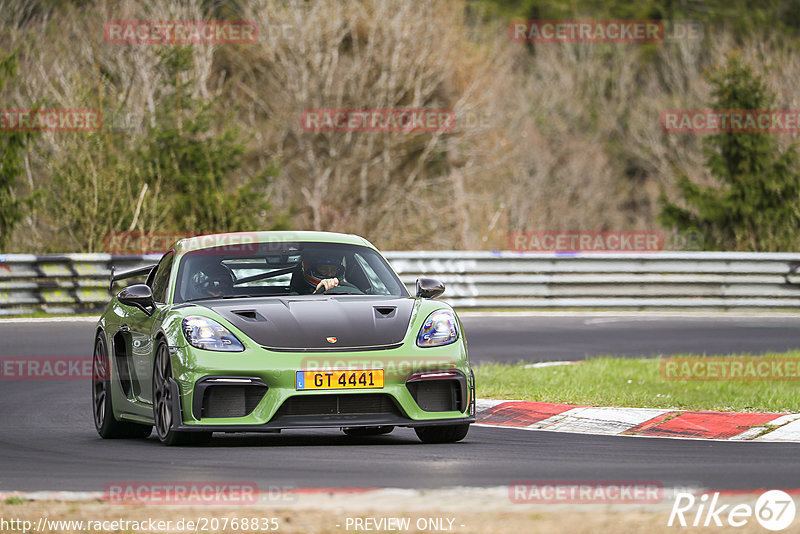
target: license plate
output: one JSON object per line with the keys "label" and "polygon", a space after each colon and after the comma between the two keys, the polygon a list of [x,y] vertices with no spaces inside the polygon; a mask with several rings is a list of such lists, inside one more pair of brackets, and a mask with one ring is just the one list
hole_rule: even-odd
{"label": "license plate", "polygon": [[384,369],[376,370],[342,370],[296,371],[296,390],[324,389],[359,389],[384,388]]}

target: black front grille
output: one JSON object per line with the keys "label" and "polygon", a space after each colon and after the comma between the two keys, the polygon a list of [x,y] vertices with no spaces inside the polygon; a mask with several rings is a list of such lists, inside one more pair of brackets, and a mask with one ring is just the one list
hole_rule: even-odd
{"label": "black front grille", "polygon": [[288,398],[276,413],[276,417],[285,416],[354,414],[390,414],[401,415],[392,398],[385,394],[352,394],[348,395],[330,394],[320,395],[296,396]]}
{"label": "black front grille", "polygon": [[201,417],[206,418],[241,417],[248,415],[254,410],[266,393],[268,388],[264,386],[242,385],[214,385],[206,388],[204,392]]}
{"label": "black front grille", "polygon": [[408,383],[407,386],[413,397],[422,410],[430,412],[445,411],[464,411],[461,389],[457,380],[426,380],[421,381]]}

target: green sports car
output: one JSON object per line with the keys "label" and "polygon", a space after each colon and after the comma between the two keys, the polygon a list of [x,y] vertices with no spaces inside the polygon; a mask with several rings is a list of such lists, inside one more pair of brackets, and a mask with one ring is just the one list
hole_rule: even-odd
{"label": "green sports car", "polygon": [[178,241],[156,264],[122,273],[112,272],[112,282],[146,276],[146,282],[125,286],[110,302],[99,319],[95,333],[92,387],[94,422],[101,437],[149,437],[154,427],[160,441],[169,444],[208,442],[214,432],[279,432],[284,429],[339,428],[350,436],[383,435],[398,426],[412,427],[423,442],[454,442],[463,439],[475,417],[475,386],[461,323],[450,306],[435,299],[445,287],[434,279],[418,278],[415,297],[411,295],[379,251],[365,239],[352,235],[318,232],[255,232],[199,236]]}

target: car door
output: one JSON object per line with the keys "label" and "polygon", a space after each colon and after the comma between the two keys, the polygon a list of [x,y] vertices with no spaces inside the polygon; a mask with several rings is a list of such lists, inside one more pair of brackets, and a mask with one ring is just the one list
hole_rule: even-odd
{"label": "car door", "polygon": [[152,371],[156,347],[154,339],[160,329],[163,317],[167,310],[166,301],[168,291],[170,275],[175,253],[169,250],[163,257],[147,281],[147,285],[151,287],[156,308],[151,316],[140,310],[131,316],[128,325],[130,329],[132,349],[131,355],[133,391],[138,400],[151,404],[153,400],[152,387]]}

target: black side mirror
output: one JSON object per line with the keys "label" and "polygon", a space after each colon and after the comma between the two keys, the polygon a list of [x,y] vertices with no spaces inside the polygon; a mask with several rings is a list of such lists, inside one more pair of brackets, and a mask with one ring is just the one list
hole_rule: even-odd
{"label": "black side mirror", "polygon": [[117,297],[120,302],[126,305],[137,307],[149,315],[155,310],[155,304],[151,288],[145,284],[135,284],[122,289],[119,293]]}
{"label": "black side mirror", "polygon": [[416,296],[423,298],[435,298],[441,295],[445,291],[445,287],[443,283],[433,278],[418,278],[416,282]]}

